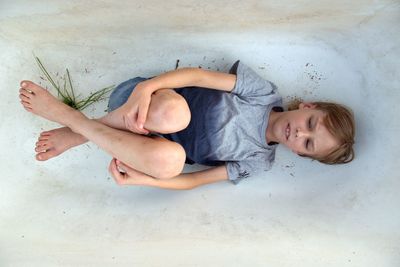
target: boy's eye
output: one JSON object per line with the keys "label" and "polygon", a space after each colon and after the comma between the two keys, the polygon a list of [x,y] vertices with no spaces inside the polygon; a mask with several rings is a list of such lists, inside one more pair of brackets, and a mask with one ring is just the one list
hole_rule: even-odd
{"label": "boy's eye", "polygon": [[308,126],[310,130],[312,127],[311,117],[308,122]]}
{"label": "boy's eye", "polygon": [[310,140],[308,138],[306,141],[305,147],[308,151],[309,145]]}

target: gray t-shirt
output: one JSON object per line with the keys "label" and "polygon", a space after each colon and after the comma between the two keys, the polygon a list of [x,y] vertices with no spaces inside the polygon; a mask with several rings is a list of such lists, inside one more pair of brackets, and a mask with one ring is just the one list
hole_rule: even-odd
{"label": "gray t-shirt", "polygon": [[276,91],[276,86],[261,77],[251,69],[237,60],[229,72],[237,75],[236,83],[232,93],[203,88],[181,88],[175,90],[185,98],[189,105],[192,116],[189,126],[181,131],[173,134],[163,135],[169,139],[179,143],[184,147],[187,157],[187,162],[193,162],[205,165],[214,166],[226,164],[229,180],[236,184],[243,179],[270,169],[275,157],[276,144],[269,145],[266,140],[266,131],[269,115],[272,109],[283,112],[281,96]]}

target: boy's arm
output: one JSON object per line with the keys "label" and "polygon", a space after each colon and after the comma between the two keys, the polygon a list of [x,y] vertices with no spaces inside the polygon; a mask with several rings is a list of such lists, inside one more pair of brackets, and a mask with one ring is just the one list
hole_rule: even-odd
{"label": "boy's arm", "polygon": [[184,173],[170,179],[155,179],[149,180],[149,183],[145,185],[160,187],[160,188],[180,190],[188,189],[192,189],[199,186],[207,184],[214,183],[220,181],[228,180],[228,175],[225,166],[217,166],[219,167],[214,167],[206,170],[189,173]]}
{"label": "boy's arm", "polygon": [[208,88],[213,89],[230,92],[232,91],[235,85],[236,81],[236,75],[232,74],[225,73],[213,71],[204,70],[199,68],[183,68],[165,73],[143,82],[142,81],[143,86],[148,90],[154,92],[160,89],[167,88],[172,88],[191,87],[191,86]]}
{"label": "boy's arm", "polygon": [[143,128],[146,120],[152,94],[156,91],[161,89],[187,87],[195,86],[196,87],[202,87],[230,92],[234,89],[236,82],[236,75],[205,70],[197,68],[184,68],[165,73],[151,79],[138,83],[129,97],[126,104],[128,108],[123,116],[126,128],[133,132],[141,134],[146,134],[150,132]]}
{"label": "boy's arm", "polygon": [[[213,183],[220,181],[228,180],[228,176],[226,166],[221,166],[215,167],[201,171],[194,172],[190,173],[183,173],[173,178],[169,179],[156,179],[150,176],[132,169],[124,164],[115,160],[113,160],[110,165],[109,170],[112,175],[118,184],[123,185],[142,185],[158,187],[168,189],[182,190],[187,189],[192,189],[201,185]],[[122,169],[127,173],[120,173],[118,168]]]}

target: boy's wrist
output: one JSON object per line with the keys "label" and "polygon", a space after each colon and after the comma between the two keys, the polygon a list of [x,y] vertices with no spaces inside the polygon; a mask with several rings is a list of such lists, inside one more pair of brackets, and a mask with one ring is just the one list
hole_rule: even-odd
{"label": "boy's wrist", "polygon": [[143,81],[140,85],[140,90],[143,90],[150,93],[151,94],[158,90],[159,89],[161,88],[157,88],[157,84],[151,79],[149,80]]}
{"label": "boy's wrist", "polygon": [[162,79],[161,79],[157,76],[153,78],[142,82],[142,85],[141,89],[144,90],[149,91],[151,94],[155,92],[160,89],[166,88],[162,83]]}

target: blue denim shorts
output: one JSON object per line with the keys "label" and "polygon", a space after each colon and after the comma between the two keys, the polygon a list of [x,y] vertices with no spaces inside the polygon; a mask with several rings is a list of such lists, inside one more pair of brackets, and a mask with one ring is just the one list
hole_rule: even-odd
{"label": "blue denim shorts", "polygon": [[108,104],[108,112],[110,112],[118,108],[124,104],[128,99],[130,95],[134,89],[137,85],[139,83],[148,79],[148,78],[137,77],[132,79],[131,79],[124,82],[118,85],[113,91],[110,96]]}

